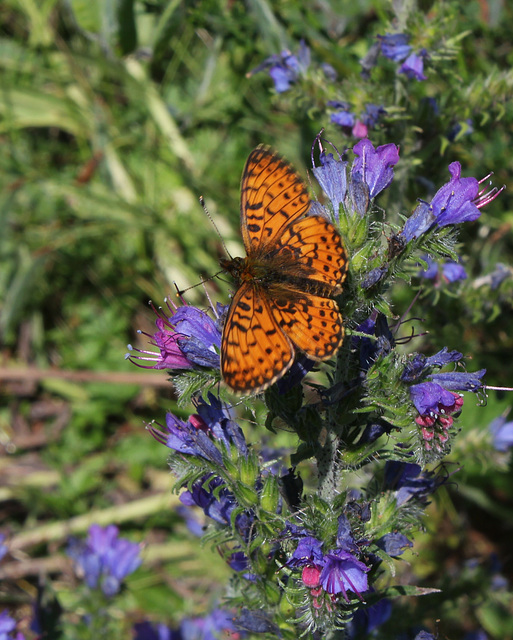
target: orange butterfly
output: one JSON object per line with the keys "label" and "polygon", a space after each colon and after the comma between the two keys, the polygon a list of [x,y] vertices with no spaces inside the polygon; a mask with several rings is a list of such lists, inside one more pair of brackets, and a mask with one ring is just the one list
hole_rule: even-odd
{"label": "orange butterfly", "polygon": [[236,392],[262,392],[283,376],[292,366],[297,349],[313,360],[322,361],[331,358],[341,345],[344,333],[341,313],[332,297],[341,294],[347,268],[346,254],[338,231],[326,218],[316,215],[306,216],[311,203],[305,183],[288,163],[267,146],[259,145],[249,156],[243,172],[241,186],[241,230],[247,258],[221,259],[221,267],[233,276],[238,287],[233,297],[223,329],[221,349],[221,371],[225,382]]}

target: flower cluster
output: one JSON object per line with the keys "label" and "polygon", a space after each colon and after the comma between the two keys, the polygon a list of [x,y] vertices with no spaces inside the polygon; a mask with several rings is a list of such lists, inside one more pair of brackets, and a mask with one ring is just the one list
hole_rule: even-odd
{"label": "flower cluster", "polygon": [[407,34],[401,33],[382,35],[378,36],[382,55],[396,62],[402,62],[399,68],[399,73],[405,74],[408,78],[422,81],[427,79],[424,73],[424,61],[427,57],[427,51],[423,49],[417,52],[413,52],[412,48],[409,44],[410,38]]}
{"label": "flower cluster", "polygon": [[[378,577],[413,544],[414,522],[444,479],[424,468],[426,462],[440,461],[449,449],[456,419],[464,404],[462,392],[481,393],[485,371],[465,372],[462,353],[444,348],[430,357],[419,353],[400,355],[396,347],[402,340],[395,335],[403,322],[389,328],[383,297],[387,275],[406,263],[413,274],[422,259],[429,264],[422,278],[464,279],[464,270],[458,262],[442,260],[444,246],[435,244],[440,229],[477,219],[482,208],[501,192],[495,188],[486,191],[475,178],[462,178],[459,163],[449,165],[450,181],[437,191],[430,202],[422,202],[401,227],[390,222],[394,236],[387,246],[372,219],[375,199],[392,184],[400,149],[392,143],[376,147],[366,138],[342,154],[318,135],[312,147],[312,171],[326,197],[311,204],[309,213],[324,216],[338,226],[348,246],[350,292],[354,313],[347,322],[353,333],[339,357],[344,363],[328,373],[329,386],[313,385],[316,395],[303,394],[301,382],[315,364],[298,354],[292,374],[265,392],[268,428],[284,424],[302,440],[288,471],[282,460],[284,452],[249,444],[233,410],[214,393],[203,389],[192,397],[196,409],[186,420],[169,413],[163,426],[153,422],[148,428],[155,439],[173,451],[169,463],[177,478],[182,506],[207,516],[207,528],[194,520],[192,526],[199,533],[205,530],[233,571],[235,584],[256,603],[258,592],[268,602],[294,602],[299,613],[296,630],[314,629],[320,632],[340,626],[371,629],[390,615],[390,603],[374,591]],[[208,313],[192,306],[170,307],[166,313],[157,309],[157,332],[150,338],[157,352],[141,351],[132,360],[157,369],[168,368],[178,376],[200,371],[218,381],[222,307]],[[275,633],[279,606],[273,614],[246,607],[240,599],[236,626],[255,632]],[[349,473],[366,465],[384,450],[388,459],[383,472],[374,474],[371,488],[354,491],[345,484]],[[268,63],[283,86],[297,81],[298,65],[284,54]],[[296,467],[311,456],[317,458],[319,489],[309,494]],[[362,606],[372,596],[373,607]]]}
{"label": "flower cluster", "polygon": [[141,562],[139,545],[118,537],[119,531],[116,526],[110,525],[104,528],[94,523],[89,530],[87,541],[80,541],[76,539],[71,539],[67,551],[74,563],[77,574],[82,578],[90,589],[96,589],[99,585],[106,597],[113,597],[121,588],[123,580],[140,566]]}

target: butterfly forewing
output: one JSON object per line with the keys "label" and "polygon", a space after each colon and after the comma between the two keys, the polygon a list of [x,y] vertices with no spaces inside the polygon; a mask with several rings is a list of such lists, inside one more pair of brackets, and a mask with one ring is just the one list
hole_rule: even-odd
{"label": "butterfly forewing", "polygon": [[250,155],[245,166],[241,183],[241,228],[244,244],[248,255],[255,251],[273,243],[281,234],[288,224],[307,212],[310,206],[310,200],[306,186],[300,177],[287,162],[267,147],[260,145]]}

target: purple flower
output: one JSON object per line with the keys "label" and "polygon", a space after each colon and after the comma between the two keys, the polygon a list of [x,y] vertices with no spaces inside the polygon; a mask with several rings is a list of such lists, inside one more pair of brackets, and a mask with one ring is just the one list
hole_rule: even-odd
{"label": "purple flower", "polygon": [[410,79],[414,79],[420,81],[426,80],[427,76],[424,75],[423,71],[424,59],[426,54],[422,52],[419,54],[411,53],[401,66],[398,72],[405,74]]}
{"label": "purple flower", "polygon": [[412,215],[406,222],[401,234],[407,241],[419,237],[434,226],[442,227],[453,224],[476,220],[480,215],[480,209],[498,196],[504,188],[499,189],[493,188],[489,191],[479,190],[480,183],[474,178],[461,178],[461,166],[459,162],[454,162],[449,165],[449,171],[451,175],[451,180],[437,191],[430,204],[421,201]]}
{"label": "purple flower", "polygon": [[88,539],[84,542],[72,539],[69,544],[67,552],[74,562],[75,566],[83,575],[87,586],[92,589],[96,588],[101,580],[101,588],[106,596],[111,597],[119,591],[124,578],[137,569],[141,565],[140,546],[125,539],[118,538],[119,530],[116,526],[110,525],[104,528],[94,524],[89,529]]}
{"label": "purple flower", "polygon": [[248,73],[248,77],[263,70],[267,70],[274,83],[277,93],[282,93],[287,91],[306,71],[310,63],[310,52],[304,41],[301,40],[297,56],[286,49],[279,54],[274,54],[265,60],[257,67]]}
{"label": "purple flower", "polygon": [[513,446],[513,421],[506,422],[506,416],[500,416],[493,420],[489,427],[489,429],[493,439],[493,446],[497,451],[504,452]]}
{"label": "purple flower", "polygon": [[232,512],[238,506],[234,495],[226,488],[222,479],[217,476],[209,474],[196,482],[190,489],[181,493],[179,498],[182,503],[187,506],[197,506],[201,508],[207,516],[211,518],[218,523],[225,526],[229,525]]}
{"label": "purple flower", "polygon": [[443,481],[430,472],[422,472],[420,465],[412,463],[408,463],[396,461],[387,461],[385,466],[384,487],[396,492],[396,505],[399,507],[413,498],[424,504],[428,503],[427,499],[440,485]]}
{"label": "purple flower", "polygon": [[383,190],[389,186],[393,179],[394,173],[392,167],[399,161],[399,156],[398,147],[393,144],[388,144],[380,146],[375,149],[372,143],[367,139],[363,139],[354,146],[353,150],[357,157],[354,161],[351,171],[351,177],[360,176],[369,188],[369,198],[374,198]]}
{"label": "purple flower", "polygon": [[228,637],[238,631],[233,622],[233,614],[225,610],[217,608],[207,615],[203,617],[191,618],[183,620],[180,626],[182,640],[217,640],[221,637]]}
{"label": "purple flower", "polygon": [[24,640],[24,635],[20,632],[14,633],[16,628],[16,620],[10,616],[7,610],[3,610],[5,611],[0,612],[0,640]]}
{"label": "purple flower", "polygon": [[[428,268],[419,272],[420,278],[435,280],[435,286],[438,285],[440,278],[450,283],[465,279],[468,277],[464,267],[460,264],[450,260],[439,264],[432,260],[429,256],[425,256],[424,259],[428,264]],[[441,270],[441,277],[440,275],[440,268]]]}
{"label": "purple flower", "polygon": [[464,372],[452,372],[432,374],[429,376],[433,382],[443,386],[447,389],[454,391],[468,391],[476,393],[483,388],[483,384],[480,379],[486,374],[486,368],[478,371],[470,373]]}
{"label": "purple flower", "polygon": [[407,34],[400,33],[396,34],[377,35],[381,45],[381,53],[386,57],[396,62],[399,62],[405,59],[411,51],[412,47],[408,43],[410,38]]}
{"label": "purple flower", "polygon": [[176,452],[185,455],[192,455],[202,457],[219,466],[223,466],[223,458],[219,447],[220,443],[226,451],[230,451],[233,444],[235,447],[237,456],[241,454],[246,457],[248,453],[247,447],[243,433],[238,424],[232,420],[227,410],[220,400],[211,393],[208,394],[209,405],[202,397],[194,401],[198,412],[190,416],[186,423],[169,412],[166,416],[166,423],[167,433],[157,428],[152,425],[148,429],[154,438]]}
{"label": "purple flower", "polygon": [[155,623],[155,624],[145,621],[134,625],[135,636],[134,640],[183,640],[181,633],[178,631],[173,631],[168,627],[162,623]]}
{"label": "purple flower", "polygon": [[[352,129],[355,123],[355,114],[351,112],[347,109],[340,109],[330,115],[330,121],[335,124],[340,126],[345,129]],[[330,103],[327,104],[330,106]]]}
{"label": "purple flower", "polygon": [[6,535],[0,534],[0,561],[6,555],[8,551],[8,547],[4,543],[6,539]]}
{"label": "purple flower", "polygon": [[344,599],[349,603],[348,591],[355,593],[361,600],[361,593],[366,592],[368,588],[367,573],[370,569],[364,563],[358,560],[350,553],[346,551],[340,550],[333,553],[329,553],[325,555],[325,563],[320,576],[320,584],[327,593],[336,594],[342,593]]}
{"label": "purple flower", "polygon": [[[166,300],[169,315],[161,309],[152,307],[157,316],[156,324],[158,331],[152,336],[146,334],[151,340],[151,344],[158,348],[159,352],[135,349],[128,344],[130,352],[125,357],[140,367],[157,369],[184,370],[197,367],[220,368],[219,352],[221,341],[221,331],[216,321],[212,320],[207,313],[195,307],[185,305],[181,307],[171,306],[170,302]],[[152,365],[142,365],[140,361],[154,362]],[[135,351],[141,355],[131,355]]]}
{"label": "purple flower", "polygon": [[361,116],[361,120],[367,127],[371,128],[375,127],[377,123],[381,116],[387,113],[382,105],[376,105],[369,102],[365,107],[365,112]]}
{"label": "purple flower", "polygon": [[311,536],[305,536],[300,539],[296,548],[292,555],[285,564],[290,567],[296,568],[311,565],[322,567],[324,560],[324,556],[321,550],[323,543],[317,539]]}
{"label": "purple flower", "polygon": [[456,350],[450,351],[445,347],[435,355],[428,357],[417,353],[407,362],[401,375],[401,380],[405,382],[413,382],[429,373],[432,367],[442,367],[448,364],[460,361],[464,356]]}
{"label": "purple flower", "polygon": [[[347,192],[347,177],[346,172],[347,162],[342,160],[341,155],[336,161],[332,153],[327,153],[324,149],[319,135],[316,139],[312,148],[312,162],[313,172],[323,191],[329,199],[333,207],[335,219],[338,223],[339,217],[340,207],[343,203]],[[318,143],[320,150],[319,158],[320,166],[315,166],[313,155],[314,147],[316,142]]]}
{"label": "purple flower", "polygon": [[386,534],[376,541],[376,545],[391,557],[397,557],[401,556],[406,548],[410,548],[414,545],[403,533],[396,532]]}
{"label": "purple flower", "polygon": [[348,638],[368,638],[371,631],[383,624],[389,619],[392,611],[392,602],[388,599],[384,598],[373,605],[363,608],[358,608],[349,624],[348,631]]}
{"label": "purple flower", "polygon": [[456,396],[435,382],[424,382],[410,387],[410,395],[413,403],[420,415],[438,414],[440,411],[439,406],[450,407],[454,406]]}

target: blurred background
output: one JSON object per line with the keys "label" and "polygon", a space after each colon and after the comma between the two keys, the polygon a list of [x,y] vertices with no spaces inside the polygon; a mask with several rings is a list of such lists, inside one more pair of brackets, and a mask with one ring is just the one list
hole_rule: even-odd
{"label": "blurred background", "polygon": [[[390,4],[381,0],[312,2],[119,0],[110,2],[95,0],[4,0],[0,7],[0,403],[0,531],[11,538],[15,559],[3,567],[0,605],[30,608],[39,575],[45,575],[64,603],[73,603],[72,579],[62,552],[68,534],[84,535],[91,522],[116,523],[130,539],[146,542],[143,568],[131,578],[131,591],[122,605],[127,617],[153,616],[171,623],[184,615],[204,611],[222,597],[229,572],[221,558],[191,536],[177,511],[164,449],[144,430],[147,421],[164,421],[166,410],[186,418],[193,408],[178,406],[166,373],[138,369],[123,358],[129,343],[143,349],[156,321],[147,301],[159,306],[167,296],[217,272],[225,250],[198,202],[202,195],[231,255],[243,255],[239,229],[239,179],[248,153],[259,143],[271,144],[306,176],[312,142],[321,128],[341,153],[357,141],[352,133],[332,122],[329,101],[346,100],[357,114],[371,101],[387,111],[367,133],[374,144],[395,143],[402,149],[393,187],[378,203],[393,224],[449,180],[448,164],[461,161],[463,175],[481,178],[494,171],[493,184],[508,187],[463,234],[460,253],[469,278],[453,288],[441,278],[421,292],[419,314],[427,333],[410,348],[432,354],[445,345],[472,357],[468,370],[487,368],[486,384],[509,387],[513,384],[512,264],[513,86],[513,7],[506,2]],[[492,461],[481,453],[491,420],[508,411],[512,396],[491,391],[485,407],[467,399],[461,433],[451,457],[456,480],[436,498],[426,533],[416,539],[413,582],[445,588],[443,595],[419,603],[427,621],[442,618],[455,637],[464,637],[467,612],[495,638],[513,637],[504,602],[493,594],[489,578],[497,573],[513,579],[513,474],[508,455]],[[392,60],[381,59],[363,76],[361,63],[381,33],[407,32],[415,49],[425,51],[425,82],[400,78]],[[278,92],[266,70],[250,73],[269,57],[285,50],[297,53],[302,38],[310,49],[311,67],[287,92]],[[405,313],[419,287],[418,282],[398,284],[391,294],[397,315]],[[217,278],[206,285],[213,301],[228,303],[229,283]],[[186,301],[208,308],[203,287],[188,290]],[[491,286],[498,263],[506,272],[498,287]],[[328,80],[318,69],[326,62],[336,74]],[[420,614],[405,607],[404,615],[415,621]]]}

